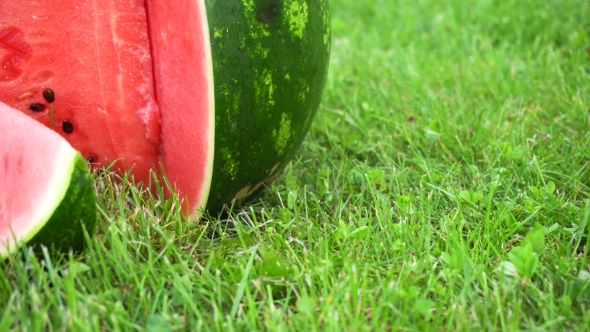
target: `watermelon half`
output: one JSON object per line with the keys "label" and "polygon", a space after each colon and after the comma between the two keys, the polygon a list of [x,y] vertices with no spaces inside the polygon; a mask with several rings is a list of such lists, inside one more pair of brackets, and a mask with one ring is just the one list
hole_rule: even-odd
{"label": "watermelon half", "polygon": [[91,236],[96,224],[96,209],[94,192],[90,175],[86,162],[76,150],[65,140],[53,131],[32,120],[20,112],[0,102],[0,191],[0,259],[5,257],[16,250],[22,241],[32,244],[39,244],[60,249],[80,251],[84,248],[84,227]]}
{"label": "watermelon half", "polygon": [[[198,216],[205,208],[216,214],[227,204],[238,203],[260,191],[289,161],[302,141],[318,108],[326,77],[330,46],[329,20],[327,0],[67,0],[25,1],[0,0],[0,100],[49,127],[53,121],[57,132],[69,141],[95,169],[113,164],[115,170],[131,170],[135,181],[149,183],[151,169],[166,178],[184,201],[187,214]],[[54,93],[54,100],[43,95],[48,88]]]}

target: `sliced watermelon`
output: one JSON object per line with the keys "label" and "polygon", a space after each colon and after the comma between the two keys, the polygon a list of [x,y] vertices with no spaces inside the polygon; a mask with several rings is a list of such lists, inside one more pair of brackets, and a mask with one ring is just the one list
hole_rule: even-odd
{"label": "sliced watermelon", "polygon": [[0,102],[0,179],[0,259],[5,257],[16,250],[22,241],[32,244],[40,244],[66,250],[72,249],[78,252],[84,248],[84,239],[83,226],[91,236],[96,227],[96,209],[94,192],[92,182],[86,162],[77,151],[73,149],[69,143],[54,132],[4,104]]}
{"label": "sliced watermelon", "polygon": [[[233,201],[241,202],[261,189],[283,168],[301,143],[317,110],[326,76],[330,42],[327,0],[97,0],[93,1],[65,0],[44,2],[0,0],[0,87],[0,100],[36,119],[47,126],[51,125],[51,106],[57,131],[79,150],[93,167],[104,167],[115,161],[114,168],[120,170],[131,169],[136,181],[149,182],[151,169],[163,170],[170,182],[187,204],[187,213],[198,216],[206,205],[212,214]],[[48,88],[55,92],[55,100],[51,105],[42,93]]]}

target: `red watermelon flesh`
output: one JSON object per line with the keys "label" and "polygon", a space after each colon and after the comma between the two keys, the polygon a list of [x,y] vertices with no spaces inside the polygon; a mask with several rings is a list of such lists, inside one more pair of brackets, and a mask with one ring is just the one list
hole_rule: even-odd
{"label": "red watermelon flesh", "polygon": [[53,103],[55,130],[64,137],[95,167],[103,167],[115,161],[114,168],[120,170],[132,169],[136,182],[148,182],[150,171],[162,164],[169,181],[186,201],[192,214],[205,205],[210,183],[214,127],[211,63],[208,45],[208,33],[202,0],[169,2],[162,0],[145,1],[135,0],[34,0],[24,1],[0,0],[0,100],[50,127],[50,107],[42,92],[48,88],[54,91],[55,99]]}

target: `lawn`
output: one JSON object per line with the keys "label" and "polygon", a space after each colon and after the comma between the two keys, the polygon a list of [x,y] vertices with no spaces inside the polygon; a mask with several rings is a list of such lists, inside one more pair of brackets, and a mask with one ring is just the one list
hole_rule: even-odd
{"label": "lawn", "polygon": [[590,233],[590,2],[580,0],[331,0],[332,26],[332,60],[322,105],[310,132],[294,160],[263,195],[223,219],[210,217],[188,227],[175,201],[159,201],[130,184],[116,185],[112,173],[95,174],[99,213],[99,229],[83,256],[46,252],[38,258],[25,250],[0,264],[0,331],[130,331],[217,330],[328,331],[435,330],[464,331],[498,330],[575,331],[590,330],[590,249],[586,242]]}

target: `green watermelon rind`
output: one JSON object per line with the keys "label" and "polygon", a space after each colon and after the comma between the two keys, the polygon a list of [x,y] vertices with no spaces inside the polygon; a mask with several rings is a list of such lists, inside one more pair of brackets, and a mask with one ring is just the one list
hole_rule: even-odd
{"label": "green watermelon rind", "polygon": [[319,106],[326,81],[331,43],[328,0],[213,0],[206,2],[212,53],[215,90],[215,153],[212,183],[206,208],[213,216],[232,203],[236,206],[255,195],[274,179],[293,157],[305,137]]}
{"label": "green watermelon rind", "polygon": [[82,157],[77,151],[70,147],[62,149],[56,156],[60,162],[55,168],[52,179],[48,183],[48,189],[43,201],[38,207],[35,220],[31,221],[31,227],[20,235],[13,234],[13,242],[0,244],[0,258],[5,258],[16,251],[23,242],[38,249],[41,245],[62,250],[82,251],[85,247],[84,228],[91,237],[96,229],[96,201],[92,181],[86,161]]}

